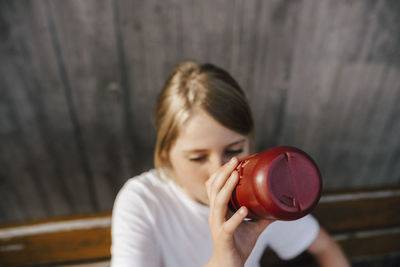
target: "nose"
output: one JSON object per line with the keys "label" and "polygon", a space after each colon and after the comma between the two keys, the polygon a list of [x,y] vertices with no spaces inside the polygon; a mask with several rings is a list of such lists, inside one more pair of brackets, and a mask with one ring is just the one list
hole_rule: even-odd
{"label": "nose", "polygon": [[213,156],[215,157],[210,157],[209,170],[209,176],[210,176],[216,172],[225,162],[223,160],[222,156]]}

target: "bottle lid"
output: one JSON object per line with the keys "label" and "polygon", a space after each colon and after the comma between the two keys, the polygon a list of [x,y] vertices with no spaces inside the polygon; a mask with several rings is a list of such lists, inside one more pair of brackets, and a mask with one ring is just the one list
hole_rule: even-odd
{"label": "bottle lid", "polygon": [[321,192],[321,178],[320,173],[316,165],[311,158],[304,152],[295,148],[289,147],[278,147],[280,151],[272,161],[268,168],[267,177],[267,188],[274,207],[273,212],[276,212],[275,216],[282,219],[292,220],[302,217],[311,212],[319,200]]}

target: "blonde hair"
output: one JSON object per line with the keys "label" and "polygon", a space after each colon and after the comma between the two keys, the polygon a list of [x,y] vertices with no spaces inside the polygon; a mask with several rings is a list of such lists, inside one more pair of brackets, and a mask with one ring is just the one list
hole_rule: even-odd
{"label": "blonde hair", "polygon": [[200,65],[194,62],[188,61],[179,64],[173,71],[159,95],[157,102],[156,113],[156,118],[157,138],[154,156],[154,164],[157,169],[170,167],[170,163],[168,157],[168,153],[173,143],[178,136],[180,129],[190,117],[192,112],[198,107],[205,111],[225,127],[243,135],[250,135],[251,143],[254,143],[254,129],[251,111],[244,93],[237,82],[224,70],[211,64],[204,64]]}

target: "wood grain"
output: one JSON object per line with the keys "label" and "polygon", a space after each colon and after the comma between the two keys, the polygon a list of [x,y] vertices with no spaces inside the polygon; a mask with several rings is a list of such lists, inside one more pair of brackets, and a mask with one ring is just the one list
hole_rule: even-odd
{"label": "wood grain", "polygon": [[398,50],[400,43],[400,4],[397,0],[365,1],[326,0],[274,1],[251,0],[157,1],[104,0],[98,1],[61,1],[39,0],[18,1],[0,0],[0,223],[21,222],[28,220],[110,211],[118,190],[127,179],[151,167],[156,134],[153,117],[156,97],[173,67],[183,59],[214,63],[228,70],[242,86],[253,110],[256,126],[256,152],[278,145],[296,146],[311,154],[320,168],[326,189],[341,189],[371,186],[394,186],[400,184],[400,104],[400,57]]}
{"label": "wood grain", "polygon": [[355,231],[357,230],[376,229],[400,226],[400,195],[397,196],[356,200],[343,201],[324,203],[319,203],[313,214],[320,222],[323,227],[327,228],[329,232],[334,233]]}
{"label": "wood grain", "polygon": [[[339,241],[339,244],[348,258],[354,262],[362,260],[366,263],[364,266],[368,264],[368,259],[391,257],[395,255],[399,256],[400,246],[398,241],[400,237],[399,233],[394,234],[369,237],[352,237],[346,240]],[[281,267],[288,266],[319,266],[311,254],[305,252],[291,260],[285,261],[280,259],[274,252],[267,248],[261,260],[260,266],[277,266]],[[375,266],[381,266],[380,264]]]}
{"label": "wood grain", "polygon": [[[110,213],[101,213],[83,217],[79,216],[59,218],[51,221],[42,220],[24,224],[11,224],[0,226],[0,263],[11,265],[69,263],[89,262],[93,261],[108,260],[110,256],[111,237],[110,232]],[[336,238],[349,258],[353,260],[369,257],[384,257],[388,255],[400,255],[400,245],[398,241],[400,237],[400,218],[399,214],[400,198],[399,194],[400,188],[391,191],[387,189],[366,189],[324,194],[324,198],[331,197],[331,201],[321,201],[314,213],[321,225]],[[312,262],[312,258],[304,255],[289,262],[280,261],[271,251],[267,249],[261,261],[262,266],[293,266],[294,263],[305,264]],[[340,200],[332,200],[333,196]],[[362,196],[362,200],[356,196]]]}

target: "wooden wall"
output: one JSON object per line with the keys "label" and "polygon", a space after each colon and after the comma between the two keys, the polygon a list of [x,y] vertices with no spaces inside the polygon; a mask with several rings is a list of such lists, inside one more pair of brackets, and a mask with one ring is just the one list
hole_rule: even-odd
{"label": "wooden wall", "polygon": [[156,96],[174,65],[186,59],[215,63],[231,72],[245,90],[253,109],[256,122],[256,149],[260,151],[276,145],[294,145],[306,151],[317,161],[323,175],[325,189],[400,185],[400,2],[396,0],[369,1],[319,0],[300,1],[228,0],[185,1],[181,0],[63,0],[30,0],[22,1],[0,0],[0,223],[4,223],[111,210],[114,197],[125,180],[151,167],[155,135],[153,112]]}

